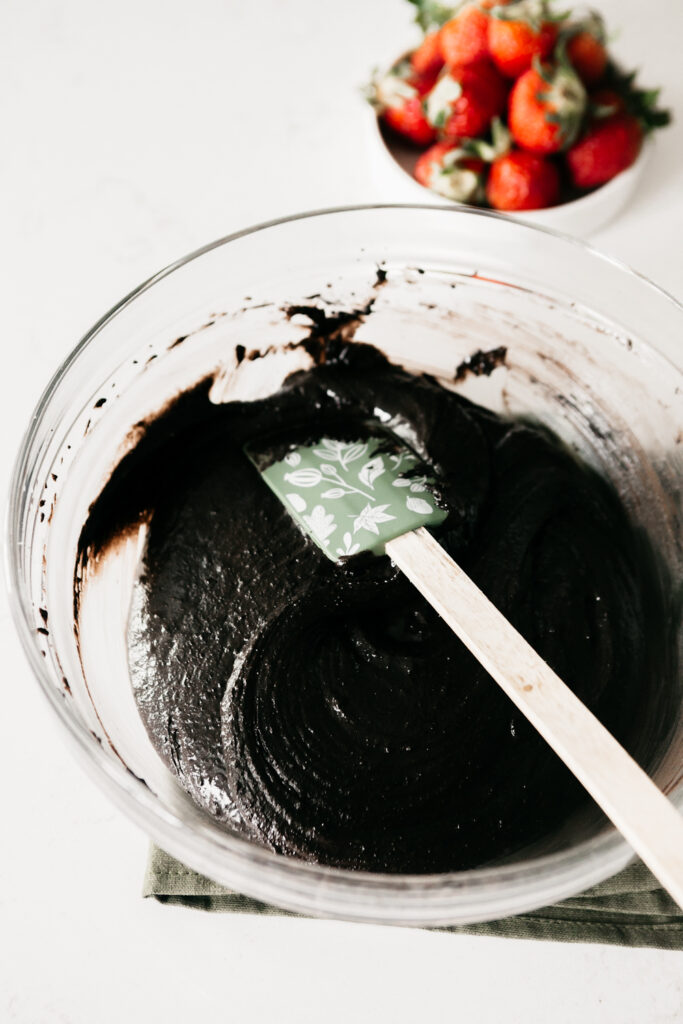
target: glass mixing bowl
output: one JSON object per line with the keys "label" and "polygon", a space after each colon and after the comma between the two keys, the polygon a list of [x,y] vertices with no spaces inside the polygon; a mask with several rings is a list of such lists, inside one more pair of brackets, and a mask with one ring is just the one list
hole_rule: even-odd
{"label": "glass mixing bowl", "polygon": [[[451,207],[377,206],[323,211],[274,222],[225,238],[179,261],[139,287],[93,327],[50,382],[32,418],[17,461],[10,498],[8,555],[14,615],[30,664],[56,716],[91,776],[156,842],[191,867],[236,890],[299,912],[370,921],[436,926],[497,918],[544,905],[578,892],[623,868],[633,855],[624,840],[597,814],[568,823],[559,833],[499,864],[471,871],[429,876],[397,876],[335,870],[277,855],[214,823],[189,800],[153,749],[137,713],[127,672],[125,628],[130,598],[130,559],[114,566],[105,593],[85,592],[79,626],[85,646],[79,653],[74,634],[74,563],[80,526],[112,467],[136,438],[136,425],[184,387],[213,372],[228,398],[236,370],[235,346],[262,349],[301,338],[311,322],[285,310],[293,304],[322,305],[328,310],[370,307],[355,339],[374,343],[412,371],[426,370],[478,402],[506,413],[531,415],[547,423],[613,480],[635,519],[647,529],[679,581],[682,561],[680,531],[681,423],[683,307],[646,280],[581,243],[486,212]],[[680,712],[663,724],[668,737],[650,767],[661,787],[682,805],[681,758],[683,723]],[[507,346],[507,363],[492,374],[453,382],[455,368],[476,350]],[[245,381],[257,392],[263,381]]]}

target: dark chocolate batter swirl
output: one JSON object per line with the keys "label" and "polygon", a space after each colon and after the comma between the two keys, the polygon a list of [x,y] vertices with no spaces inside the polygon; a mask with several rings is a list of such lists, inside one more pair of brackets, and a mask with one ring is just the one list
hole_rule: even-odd
{"label": "dark chocolate batter swirl", "polygon": [[555,830],[589,797],[481,667],[387,558],[360,557],[336,568],[298,529],[243,454],[243,443],[276,425],[283,439],[359,436],[359,424],[382,413],[390,426],[408,435],[436,474],[448,517],[438,532],[440,541],[537,650],[643,764],[653,759],[672,716],[670,618],[662,576],[646,539],[630,522],[614,490],[542,428],[504,420],[423,378],[409,375],[366,346],[339,344],[322,366],[291,377],[281,392],[262,402],[212,406],[206,382],[180,398],[156,420],[114,473],[85,526],[80,549],[101,546],[119,529],[152,512],[145,575],[136,593],[130,631],[130,664],[139,708],[153,742],[188,792],[206,810],[280,852],[343,867],[396,872],[433,872],[469,868],[501,858]]}

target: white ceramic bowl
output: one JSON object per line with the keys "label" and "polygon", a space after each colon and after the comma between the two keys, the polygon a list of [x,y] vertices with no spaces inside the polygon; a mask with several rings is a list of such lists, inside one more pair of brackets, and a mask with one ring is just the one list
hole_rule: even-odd
{"label": "white ceramic bowl", "polygon": [[[578,199],[545,209],[504,214],[536,225],[557,230],[580,237],[588,237],[603,227],[625,208],[635,192],[651,155],[653,144],[652,139],[647,139],[635,163],[629,168],[598,189]],[[370,171],[375,187],[381,190],[383,201],[392,202],[421,203],[429,206],[437,202],[459,205],[420,184],[413,176],[413,168],[419,154],[417,149],[381,130],[378,115],[368,103],[364,119],[365,143],[369,158]]]}

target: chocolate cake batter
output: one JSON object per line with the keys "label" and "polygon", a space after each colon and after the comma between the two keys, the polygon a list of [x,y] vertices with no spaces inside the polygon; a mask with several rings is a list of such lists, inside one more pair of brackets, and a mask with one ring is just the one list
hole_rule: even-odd
{"label": "chocolate cake batter", "polygon": [[670,620],[666,585],[648,541],[632,524],[613,489],[543,428],[499,418],[427,378],[408,375],[369,346],[330,343],[320,366],[293,375],[276,395],[256,402],[212,405],[207,380],[181,396],[148,425],[134,450],[123,459],[94,505],[81,537],[82,560],[131,524],[151,519],[144,573],[134,596],[129,635],[131,675],[140,712],[155,747],[190,795],[206,811],[278,852],[346,868],[418,873],[470,868],[501,859],[556,829],[590,798],[426,602],[385,557],[361,556],[337,567],[302,534],[243,453],[243,444],[275,427],[284,444],[321,437],[357,438],[370,418],[408,437],[439,480],[439,499],[449,512],[438,539],[535,648],[643,764],[653,761],[672,715]]}

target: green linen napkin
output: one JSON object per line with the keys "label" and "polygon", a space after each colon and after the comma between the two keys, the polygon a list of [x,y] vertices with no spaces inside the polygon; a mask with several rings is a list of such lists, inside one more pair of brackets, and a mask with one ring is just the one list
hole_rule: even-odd
{"label": "green linen napkin", "polygon": [[[659,886],[656,880],[641,862],[635,862],[621,873],[575,897],[545,908],[497,921],[434,930],[505,937],[572,942],[588,942],[676,950],[683,950],[683,912]],[[292,916],[288,912],[234,892],[189,869],[154,845],[151,850],[142,894],[161,902],[210,911],[282,915]]]}

